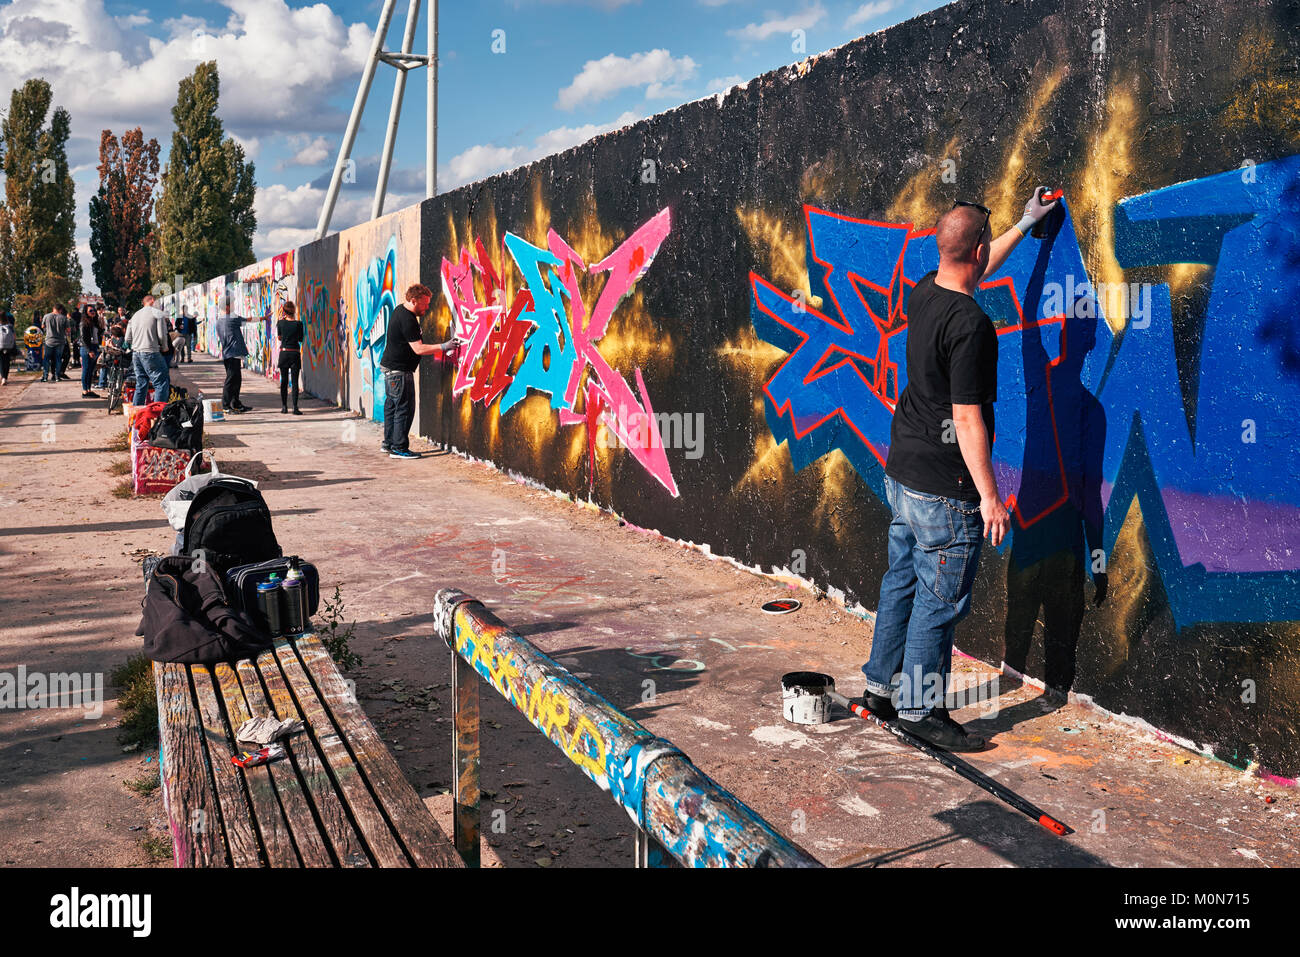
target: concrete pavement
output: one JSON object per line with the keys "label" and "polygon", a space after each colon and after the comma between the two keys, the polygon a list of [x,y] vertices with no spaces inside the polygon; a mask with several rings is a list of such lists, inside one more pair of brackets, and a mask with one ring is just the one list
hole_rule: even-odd
{"label": "concrete pavement", "polygon": [[[430,451],[419,461],[395,461],[379,453],[380,426],[307,398],[303,417],[281,416],[276,384],[246,372],[243,396],[256,410],[206,428],[222,470],[260,480],[283,548],[318,564],[324,594],[339,582],[364,665],[355,672],[359,696],[413,784],[446,826],[450,826],[450,651],[430,637],[433,595],[447,585],[467,591],[655,733],[676,743],[707,773],[829,866],[1294,866],[1299,863],[1296,792],[1185,751],[1076,704],[1051,704],[1030,687],[1004,692],[994,713],[977,704],[954,715],[993,736],[996,747],[969,761],[1077,830],[1060,839],[882,731],[853,717],[815,728],[789,726],[780,714],[780,676],[801,668],[834,674],[843,694],[860,695],[871,625],[803,591],[798,613],[769,617],[758,606],[792,590],[509,478],[480,463]],[[71,383],[36,384],[0,413],[0,579],[6,607],[0,623],[0,669],[107,670],[139,649],[139,550],[167,551],[172,537],[156,498],[112,498],[106,441],[124,425]],[[148,756],[123,755],[114,740],[112,706],[97,723],[59,711],[0,711],[0,831],[18,836],[5,859],[28,864],[143,863],[132,826],[148,819],[148,807],[120,786]],[[483,756],[485,863],[515,866],[631,865],[631,826],[624,815],[506,703],[483,689]],[[211,397],[220,394],[220,364],[201,356],[182,376]],[[960,657],[953,670],[962,686],[990,689],[994,670]],[[41,441],[53,421],[56,441]]]}

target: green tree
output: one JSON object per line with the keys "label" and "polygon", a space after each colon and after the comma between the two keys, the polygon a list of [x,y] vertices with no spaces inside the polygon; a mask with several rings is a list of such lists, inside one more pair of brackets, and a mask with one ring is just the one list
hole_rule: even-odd
{"label": "green tree", "polygon": [[122,305],[133,311],[150,287],[150,245],[153,228],[151,217],[159,167],[159,145],[154,138],[145,143],[141,127],[123,134],[121,142],[108,130],[102,130],[100,149],[100,187],[90,202],[91,246],[95,279],[108,305]]}
{"label": "green tree", "polygon": [[75,250],[75,192],[65,149],[70,133],[70,115],[60,106],[51,115],[52,91],[45,79],[32,79],[11,93],[10,109],[1,126],[6,197],[0,209],[0,300],[13,303],[14,312],[22,316],[34,309],[48,310],[56,302],[71,303],[81,292],[82,269]]}
{"label": "green tree", "polygon": [[199,64],[193,75],[180,81],[177,101],[172,111],[175,127],[167,167],[162,174],[162,190],[156,205],[156,248],[151,260],[154,282],[174,286],[179,275],[185,283],[204,281],[253,262],[252,239],[257,226],[253,206],[255,190],[254,165],[244,159],[243,147],[224,136],[223,125],[218,117],[219,79],[215,60]]}

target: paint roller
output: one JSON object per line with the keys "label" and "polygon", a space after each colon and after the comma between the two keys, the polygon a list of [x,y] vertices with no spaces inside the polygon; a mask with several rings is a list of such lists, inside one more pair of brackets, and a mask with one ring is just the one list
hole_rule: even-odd
{"label": "paint roller", "polygon": [[920,751],[1059,836],[1073,832],[1069,827],[951,753],[938,749],[900,727],[900,722],[888,722],[835,691],[833,676],[817,672],[799,671],[785,674],[782,679],[783,716],[793,723],[811,725],[830,722],[831,705],[838,705],[854,715],[887,730],[901,741]]}

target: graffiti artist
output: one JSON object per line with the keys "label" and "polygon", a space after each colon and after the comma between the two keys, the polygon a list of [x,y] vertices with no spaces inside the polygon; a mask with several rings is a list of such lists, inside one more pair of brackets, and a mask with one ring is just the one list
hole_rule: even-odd
{"label": "graffiti artist", "polygon": [[417,459],[420,455],[409,450],[408,435],[414,419],[415,407],[414,374],[421,356],[432,355],[439,361],[455,362],[459,348],[454,340],[438,344],[423,343],[420,320],[428,310],[432,297],[431,291],[423,285],[413,284],[406,290],[404,303],[395,308],[388,322],[385,346],[380,362],[385,377],[384,434],[381,449],[395,459]]}
{"label": "graffiti artist", "polygon": [[887,496],[893,515],[888,534],[889,566],[882,581],[870,659],[862,668],[867,680],[865,707],[932,744],[950,751],[981,751],[986,742],[950,718],[945,704],[955,626],[968,612],[983,537],[997,547],[1010,528],[1010,516],[997,487],[991,460],[997,380],[997,338],[993,323],[972,297],[980,281],[998,270],[1021,239],[1058,204],[1040,202],[1041,186],[1027,204],[1021,221],[994,240],[987,207],[960,201],[935,225],[940,267],[918,281],[908,302],[907,383],[893,416],[885,480]]}

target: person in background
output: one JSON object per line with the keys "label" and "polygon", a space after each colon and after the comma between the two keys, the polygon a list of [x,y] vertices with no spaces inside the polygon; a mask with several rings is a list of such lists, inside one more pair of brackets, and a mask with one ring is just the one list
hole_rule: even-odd
{"label": "person in background", "polygon": [[291,380],[293,415],[301,415],[298,405],[299,387],[299,377],[301,370],[301,350],[304,334],[303,324],[296,316],[296,308],[294,302],[285,302],[281,307],[281,317],[276,326],[277,336],[280,343],[279,361],[280,383],[280,392],[282,405],[281,414],[288,413],[288,394]]}
{"label": "person in background", "polygon": [[242,383],[242,361],[249,353],[243,336],[242,323],[263,321],[263,317],[257,316],[245,318],[228,314],[217,320],[216,330],[223,363],[226,373],[222,398],[223,410],[227,412],[242,413],[253,411],[252,407],[243,404],[240,398],[240,391]]}
{"label": "person in background", "polygon": [[61,372],[64,362],[64,356],[67,350],[70,324],[66,308],[61,304],[56,304],[51,312],[45,315],[40,321],[44,333],[42,382],[69,378]]}
{"label": "person in background", "polygon": [[15,320],[11,312],[5,310],[0,316],[0,386],[6,385],[9,374],[11,359],[18,354]]}
{"label": "person in background", "polygon": [[86,305],[79,328],[80,340],[82,394],[82,398],[100,398],[97,394],[90,389],[95,374],[103,331],[96,307],[92,305]]}
{"label": "person in background", "polygon": [[175,321],[176,332],[184,338],[177,352],[177,364],[182,361],[192,363],[192,352],[196,345],[195,339],[196,327],[195,319],[188,314],[188,310],[182,307]]}
{"label": "person in background", "polygon": [[144,297],[144,305],[132,316],[127,325],[124,340],[125,349],[132,350],[136,387],[132,402],[135,406],[143,405],[148,389],[152,384],[155,401],[167,401],[170,396],[170,373],[166,355],[170,349],[169,330],[165,314],[155,306],[155,297],[151,294]]}
{"label": "person in background", "polygon": [[169,323],[171,330],[169,338],[171,345],[170,367],[175,368],[179,366],[180,359],[179,358],[181,350],[188,344],[188,337],[181,332],[179,328],[179,317],[175,324]]}
{"label": "person in background", "polygon": [[406,291],[404,304],[397,306],[390,317],[386,333],[386,341],[380,364],[384,372],[385,393],[384,414],[384,436],[381,449],[395,459],[415,459],[421,456],[408,448],[408,434],[414,418],[415,406],[414,374],[421,356],[432,355],[440,361],[455,361],[458,354],[457,344],[452,340],[439,344],[423,343],[420,321],[428,309],[432,298],[432,292],[423,285],[413,284]]}

